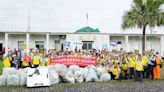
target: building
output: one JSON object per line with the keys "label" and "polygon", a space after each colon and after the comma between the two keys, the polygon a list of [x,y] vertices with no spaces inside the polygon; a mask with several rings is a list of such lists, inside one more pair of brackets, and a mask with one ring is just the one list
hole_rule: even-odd
{"label": "building", "polygon": [[[7,48],[12,49],[16,48],[17,49],[36,48],[40,49],[42,48],[51,49],[64,50],[67,48],[71,50],[79,49],[83,49],[84,50],[93,48],[100,49],[110,49],[108,50],[114,49],[118,49],[122,48],[127,51],[138,50],[141,52],[142,48],[142,36],[141,34],[137,34],[115,33],[102,33],[98,30],[100,29],[94,29],[88,26],[83,28],[82,28],[73,33],[52,32],[2,32],[1,30],[0,35],[0,52],[4,47]],[[162,34],[147,34],[146,37],[146,50],[154,49],[156,51],[160,52],[160,53],[163,57],[164,53],[164,35]]]}

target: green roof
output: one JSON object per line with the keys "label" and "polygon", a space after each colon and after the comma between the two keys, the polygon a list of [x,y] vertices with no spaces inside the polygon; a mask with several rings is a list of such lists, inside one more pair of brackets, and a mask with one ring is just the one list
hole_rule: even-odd
{"label": "green roof", "polygon": [[81,33],[86,32],[92,32],[95,33],[93,32],[99,33],[100,33],[100,32],[98,28],[94,29],[88,26],[83,28],[82,28],[76,31],[77,32],[83,32]]}

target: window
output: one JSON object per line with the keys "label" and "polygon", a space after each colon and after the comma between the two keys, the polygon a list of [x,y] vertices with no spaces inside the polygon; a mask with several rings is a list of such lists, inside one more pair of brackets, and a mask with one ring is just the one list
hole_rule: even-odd
{"label": "window", "polygon": [[92,49],[92,45],[93,41],[82,41],[83,43],[82,49],[87,50]]}
{"label": "window", "polygon": [[35,41],[36,47],[38,49],[44,49],[44,41]]}
{"label": "window", "polygon": [[24,41],[18,41],[18,50],[23,50],[24,48],[24,44],[25,46]]}
{"label": "window", "polygon": [[57,50],[61,50],[61,45],[60,40],[55,40],[55,49]]}

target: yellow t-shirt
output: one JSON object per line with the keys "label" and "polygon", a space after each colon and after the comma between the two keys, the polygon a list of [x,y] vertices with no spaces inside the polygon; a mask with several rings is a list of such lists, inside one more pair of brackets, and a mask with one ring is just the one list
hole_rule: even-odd
{"label": "yellow t-shirt", "polygon": [[29,63],[25,61],[23,61],[22,64],[24,66],[29,66]]}
{"label": "yellow t-shirt", "polygon": [[144,66],[148,66],[148,60],[149,60],[147,56],[142,56],[143,64]]}
{"label": "yellow t-shirt", "polygon": [[113,74],[117,76],[119,75],[119,71],[118,68],[113,68]]}
{"label": "yellow t-shirt", "polygon": [[40,63],[40,56],[34,56],[33,59],[33,64],[35,65],[39,65]]}
{"label": "yellow t-shirt", "polygon": [[3,61],[4,68],[5,67],[11,67],[10,60],[7,56]]}
{"label": "yellow t-shirt", "polygon": [[126,62],[124,65],[123,63],[121,67],[123,71],[129,70],[128,69],[128,64]]}
{"label": "yellow t-shirt", "polygon": [[143,71],[143,61],[137,61],[136,63],[136,67],[135,67],[137,71]]}
{"label": "yellow t-shirt", "polygon": [[134,57],[130,57],[129,62],[129,64],[130,68],[131,68],[135,67],[135,58]]}

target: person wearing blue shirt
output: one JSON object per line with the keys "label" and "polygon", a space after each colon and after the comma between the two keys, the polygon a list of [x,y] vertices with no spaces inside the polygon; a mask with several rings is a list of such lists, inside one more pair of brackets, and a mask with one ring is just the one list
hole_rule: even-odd
{"label": "person wearing blue shirt", "polygon": [[148,68],[149,66],[149,71],[152,81],[153,79],[153,69],[155,64],[156,56],[152,53],[149,57]]}

